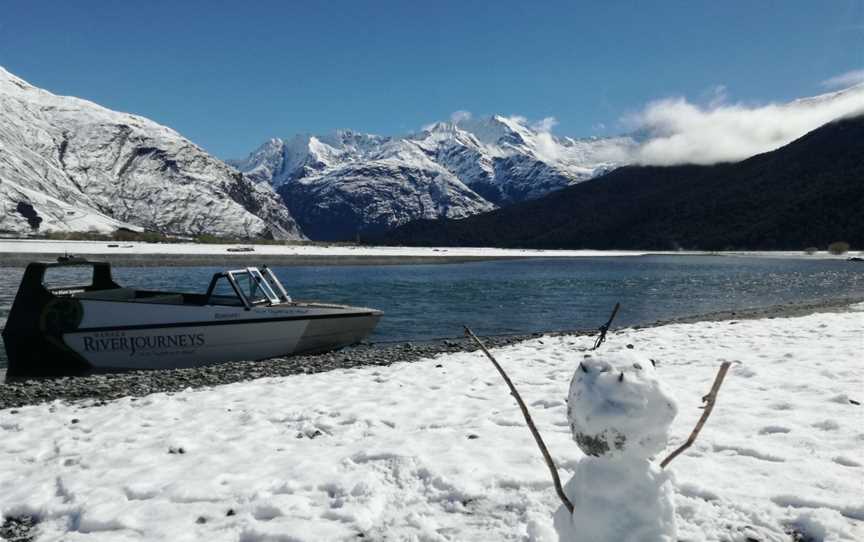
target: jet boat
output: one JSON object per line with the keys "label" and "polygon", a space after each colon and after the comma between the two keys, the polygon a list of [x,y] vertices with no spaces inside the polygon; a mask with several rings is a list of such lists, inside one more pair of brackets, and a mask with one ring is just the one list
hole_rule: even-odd
{"label": "jet boat", "polygon": [[[358,343],[372,332],[382,315],[379,310],[334,304],[293,301],[271,269],[251,267],[215,273],[205,293],[185,293],[134,289],[120,286],[113,280],[109,263],[66,257],[50,263],[39,262],[28,264],[2,334],[8,358],[7,378],[66,376],[145,369],[186,368],[231,361],[263,359],[294,354],[323,352]],[[46,272],[55,272],[57,268],[91,269],[90,285],[54,287],[45,283]]]}

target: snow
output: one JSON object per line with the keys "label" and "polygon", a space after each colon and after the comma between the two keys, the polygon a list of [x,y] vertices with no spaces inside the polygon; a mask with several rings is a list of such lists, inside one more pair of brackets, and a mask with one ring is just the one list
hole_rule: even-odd
{"label": "snow", "polygon": [[[34,514],[40,518],[37,540],[218,540],[239,541],[381,539],[404,540],[557,540],[552,514],[560,507],[545,466],[516,406],[491,364],[479,353],[453,353],[418,362],[270,379],[99,404],[45,404],[0,411],[0,513],[6,516]],[[628,353],[657,361],[656,373],[680,406],[666,453],[682,443],[701,414],[700,406],[721,361],[734,361],[712,415],[694,446],[670,464],[678,533],[683,541],[789,541],[792,530],[815,540],[848,541],[864,539],[864,413],[862,403],[864,304],[856,311],[791,318],[681,324],[611,333],[600,352],[613,357]],[[570,437],[566,400],[569,382],[594,338],[570,336],[545,337],[493,351],[525,398],[565,480],[591,465]]]}
{"label": "snow", "polygon": [[[508,249],[486,247],[419,247],[306,244],[254,244],[254,252],[247,254],[251,262],[258,256],[331,256],[335,258],[356,256],[369,257],[383,256],[390,257],[426,257],[446,259],[471,257],[482,258],[496,258],[519,257],[534,258],[613,257],[655,255],[723,255],[733,257],[797,258],[808,259],[846,259],[852,254],[834,255],[824,252],[809,255],[799,251],[753,252],[737,252],[655,251],[585,250]],[[113,255],[124,254],[162,255],[226,255],[227,249],[239,246],[234,244],[162,243],[9,239],[0,238],[0,257],[5,253],[31,253],[36,257],[40,254],[56,254],[60,253]]]}
{"label": "snow", "polygon": [[[264,245],[254,245],[254,252],[247,255],[252,259],[258,255],[349,256],[379,256],[412,257],[419,256],[447,258],[462,257],[562,257],[637,256],[646,253],[638,251],[552,250],[441,247],[387,247],[307,244],[287,245]],[[0,239],[0,253],[31,253],[35,255],[49,253],[92,254],[152,254],[157,255],[214,254],[225,255],[228,248],[234,248],[236,244],[156,243],[128,242],[64,241],[42,240]],[[118,247],[108,247],[116,243]]]}
{"label": "snow", "polygon": [[271,187],[253,182],[169,128],[139,116],[113,111],[79,98],[56,95],[33,86],[0,68],[0,176],[0,230],[24,234],[31,231],[31,225],[18,206],[22,204],[31,207],[40,220],[39,231],[93,231],[109,233],[120,227],[143,228],[177,234],[194,235],[205,233],[216,235],[261,236],[269,233],[276,238],[304,239],[293,219]]}

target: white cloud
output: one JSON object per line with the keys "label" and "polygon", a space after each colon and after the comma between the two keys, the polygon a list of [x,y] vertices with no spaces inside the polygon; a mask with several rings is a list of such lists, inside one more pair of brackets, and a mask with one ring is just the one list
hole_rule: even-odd
{"label": "white cloud", "polygon": [[558,124],[557,118],[551,116],[543,118],[539,121],[532,124],[531,128],[535,131],[543,133],[547,133],[551,131],[554,126]]}
{"label": "white cloud", "polygon": [[472,116],[471,112],[463,110],[459,110],[452,113],[450,117],[451,122],[455,124],[465,121],[470,120]]}
{"label": "white cloud", "polygon": [[651,103],[642,111],[625,119],[625,123],[649,136],[636,149],[630,161],[643,164],[666,165],[686,163],[705,164],[728,161],[736,161],[783,146],[826,123],[840,117],[864,113],[864,86],[831,95],[799,100],[786,104],[771,104],[760,106],[718,103],[714,100],[706,108],[693,104],[683,98],[667,99]]}
{"label": "white cloud", "polygon": [[538,131],[535,141],[535,151],[541,159],[548,161],[555,162],[564,158],[561,147],[548,130],[544,131]]}
{"label": "white cloud", "polygon": [[849,71],[844,73],[830,78],[822,82],[823,87],[837,89],[851,87],[859,84],[864,83],[864,69],[863,69]]}

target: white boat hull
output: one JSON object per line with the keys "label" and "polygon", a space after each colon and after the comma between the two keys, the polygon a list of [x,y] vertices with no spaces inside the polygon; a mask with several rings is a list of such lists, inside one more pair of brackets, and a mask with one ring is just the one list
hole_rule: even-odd
{"label": "white boat hull", "polygon": [[143,369],[187,368],[231,361],[256,360],[333,348],[358,342],[371,332],[380,316],[373,312],[363,312],[349,307],[302,305],[279,307],[264,307],[245,310],[240,307],[196,307],[148,304],[133,312],[128,310],[128,304],[106,301],[82,300],[83,318],[78,330],[63,334],[63,342],[88,362],[97,371],[115,371]]}

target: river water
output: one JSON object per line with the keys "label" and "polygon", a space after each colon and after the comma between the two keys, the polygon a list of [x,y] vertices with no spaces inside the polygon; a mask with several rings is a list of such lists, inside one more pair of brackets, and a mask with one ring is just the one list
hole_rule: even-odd
{"label": "river water", "polygon": [[[632,325],[717,311],[762,307],[791,302],[815,301],[848,296],[864,296],[864,264],[838,260],[758,258],[719,256],[646,256],[511,260],[438,265],[284,267],[273,269],[294,299],[344,303],[381,309],[385,314],[371,341],[404,341],[459,336],[465,323],[481,335],[574,329],[593,329],[606,320],[616,301],[623,305],[615,325]],[[204,267],[114,268],[115,282],[136,288],[204,292],[213,273],[222,269]],[[0,267],[0,328],[5,322],[24,269]],[[0,348],[0,366],[5,365],[5,352]]]}

